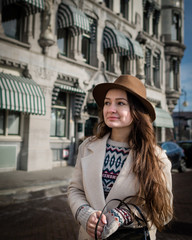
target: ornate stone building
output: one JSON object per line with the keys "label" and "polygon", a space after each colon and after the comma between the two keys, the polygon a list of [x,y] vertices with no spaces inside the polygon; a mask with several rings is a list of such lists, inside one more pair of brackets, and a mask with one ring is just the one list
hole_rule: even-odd
{"label": "ornate stone building", "polygon": [[93,134],[93,129],[98,120],[97,107],[90,92],[96,84],[103,82],[112,82],[121,74],[131,74],[137,76],[147,86],[147,97],[154,105],[157,117],[154,126],[158,141],[163,141],[172,136],[173,121],[170,114],[176,104],[180,94],[180,62],[185,48],[183,44],[184,4],[182,0],[173,1],[169,0],[74,0],[1,0],[0,5],[0,171],[15,170],[19,169],[30,171],[50,168],[67,164],[74,164],[77,147],[82,139]]}

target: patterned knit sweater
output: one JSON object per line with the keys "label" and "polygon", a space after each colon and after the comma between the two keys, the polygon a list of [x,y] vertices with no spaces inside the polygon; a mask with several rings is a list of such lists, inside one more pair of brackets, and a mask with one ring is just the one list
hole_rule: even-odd
{"label": "patterned knit sweater", "polygon": [[125,160],[126,160],[130,150],[127,143],[117,142],[110,139],[108,139],[106,147],[106,151],[104,163],[103,167],[102,180],[105,198],[106,198],[109,192],[113,186],[124,164]]}

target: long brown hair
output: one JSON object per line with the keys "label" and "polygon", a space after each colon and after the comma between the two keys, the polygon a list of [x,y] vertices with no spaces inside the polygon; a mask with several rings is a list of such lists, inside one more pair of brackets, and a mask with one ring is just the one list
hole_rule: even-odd
{"label": "long brown hair", "polygon": [[[128,101],[130,106],[130,110],[133,121],[132,128],[128,139],[128,143],[133,152],[134,159],[132,169],[136,176],[139,182],[139,190],[136,196],[140,196],[145,199],[144,207],[148,217],[151,222],[156,226],[158,230],[161,230],[165,224],[167,222],[172,218],[173,212],[171,198],[170,193],[167,188],[165,176],[163,172],[163,164],[155,153],[156,140],[153,127],[149,116],[139,100],[134,96],[128,93]],[[110,128],[105,124],[102,111],[100,111],[100,121],[97,127],[96,137],[101,138],[107,133],[111,132],[111,128]],[[136,204],[141,204],[138,199]]]}

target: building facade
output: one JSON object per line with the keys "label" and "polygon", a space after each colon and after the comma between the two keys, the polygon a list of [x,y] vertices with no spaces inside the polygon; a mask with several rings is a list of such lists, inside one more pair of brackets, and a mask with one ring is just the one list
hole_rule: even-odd
{"label": "building facade", "polygon": [[78,145],[84,138],[93,134],[94,127],[98,121],[98,110],[91,93],[94,86],[99,83],[106,82],[112,82],[121,74],[131,74],[137,76],[145,85],[147,89],[147,97],[154,105],[157,117],[154,126],[158,141],[163,141],[170,137],[173,131],[173,122],[170,114],[176,104],[180,94],[180,62],[185,48],[183,37],[184,13],[182,0],[173,1],[169,0],[83,0],[2,0],[0,4],[0,137],[0,171],[19,170],[34,171],[32,170],[50,169],[55,166],[62,166],[66,164],[74,164]]}

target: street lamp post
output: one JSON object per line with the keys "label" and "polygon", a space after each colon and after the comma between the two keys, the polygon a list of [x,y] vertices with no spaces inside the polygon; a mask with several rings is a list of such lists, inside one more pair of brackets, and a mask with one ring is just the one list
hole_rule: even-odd
{"label": "street lamp post", "polygon": [[182,89],[181,90],[181,94],[179,100],[179,116],[178,131],[178,136],[180,141],[182,136],[181,131],[181,96],[184,96],[184,101],[182,105],[185,107],[189,106],[188,105],[187,98],[187,94],[186,90]]}

